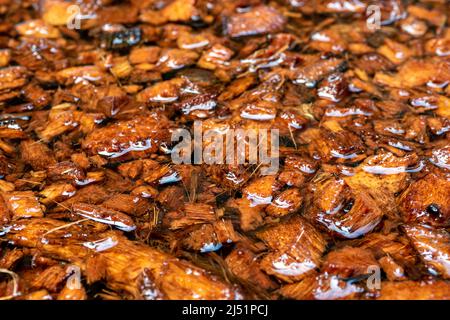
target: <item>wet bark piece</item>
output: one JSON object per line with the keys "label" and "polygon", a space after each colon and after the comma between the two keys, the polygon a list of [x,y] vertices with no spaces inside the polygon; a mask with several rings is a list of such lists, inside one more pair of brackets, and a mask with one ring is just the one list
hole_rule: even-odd
{"label": "wet bark piece", "polygon": [[24,131],[21,127],[16,121],[12,120],[5,120],[0,122],[0,138],[19,139],[23,139],[27,137],[26,133]]}
{"label": "wet bark piece", "polygon": [[243,248],[237,248],[230,253],[226,258],[225,261],[227,265],[230,270],[236,277],[257,287],[267,290],[275,289],[277,286],[275,282],[274,282],[262,271],[256,256],[254,253],[247,249]]}
{"label": "wet bark piece", "polygon": [[329,127],[320,129],[316,128],[310,128],[301,134],[301,140],[308,144],[308,149],[309,153],[312,158],[319,158],[328,162],[331,160],[338,162],[356,162],[361,160],[366,157],[364,155],[365,147],[360,138],[353,133],[343,128],[337,123],[332,120],[326,123],[330,126]]}
{"label": "wet bark piece", "polygon": [[[162,299],[197,297],[211,299],[217,297],[239,297],[232,284],[241,284],[248,298],[336,299],[445,298],[448,269],[450,135],[450,34],[447,1],[282,0],[247,0],[225,1],[185,0],[75,1],[52,0],[40,1],[0,0],[0,191],[0,266],[18,274],[21,296],[16,299]],[[186,129],[192,137],[195,122],[224,136],[233,129],[279,132],[279,168],[274,176],[263,176],[261,164],[208,164],[188,164],[173,164],[171,134],[175,128]],[[81,267],[83,286],[75,290],[61,270],[72,263]],[[381,268],[384,288],[377,290],[367,286],[369,265]],[[6,276],[0,278],[0,299],[11,293],[12,281]],[[192,265],[197,264],[227,279],[217,281]],[[214,144],[203,137],[203,151]],[[19,228],[28,223],[34,224],[31,230]],[[381,12],[378,29],[377,13],[374,4]],[[178,254],[191,262],[178,262]]]}
{"label": "wet bark piece", "polygon": [[[87,257],[95,252],[104,259],[106,274],[106,283],[110,289],[125,292],[128,298],[135,298],[141,295],[138,279],[145,270],[149,270],[160,288],[166,295],[168,299],[234,299],[242,297],[237,288],[228,285],[201,269],[186,261],[177,259],[168,254],[153,248],[132,242],[115,232],[108,232],[82,239],[81,229],[76,226],[49,232],[56,228],[64,226],[63,222],[51,219],[32,219],[28,221],[20,221],[13,225],[10,232],[5,236],[10,240],[21,246],[34,247],[39,244],[39,248],[41,252],[45,255],[74,263],[85,270]],[[78,239],[65,238],[66,232],[75,232]],[[49,240],[40,244],[41,239]],[[133,265],[130,269],[130,261],[133,261]]]}
{"label": "wet bark piece", "polygon": [[27,73],[26,68],[19,66],[9,67],[0,69],[0,92],[4,92],[6,90],[10,90],[15,89],[21,87],[27,83]]}
{"label": "wet bark piece", "polygon": [[412,244],[419,254],[421,258],[427,266],[429,273],[434,275],[437,274],[446,279],[450,279],[450,234],[444,229],[435,229],[425,225],[405,225],[404,229]]}
{"label": "wet bark piece", "polygon": [[407,279],[405,275],[404,269],[398,264],[389,256],[386,256],[378,260],[379,265],[381,266],[387,277],[389,281],[403,280]]}
{"label": "wet bark piece", "polygon": [[338,179],[325,175],[312,185],[312,193],[309,197],[308,203],[310,204],[306,212],[306,217],[318,225],[323,227],[329,232],[337,236],[351,239],[360,237],[372,231],[380,222],[384,214],[376,200],[376,196],[370,193],[368,188],[360,185],[349,185],[342,179]]}
{"label": "wet bark piece", "polygon": [[256,229],[264,224],[264,212],[262,207],[253,204],[249,199],[245,198],[241,198],[239,199],[232,199],[227,202],[227,207],[235,210],[238,212],[240,220],[240,226],[243,231],[250,231]]}
{"label": "wet bark piece", "polygon": [[118,5],[109,6],[105,7],[103,6],[99,6],[98,14],[97,18],[101,24],[131,24],[137,22],[138,14],[138,8],[131,6],[116,4]]}
{"label": "wet bark piece", "polygon": [[63,161],[65,162],[61,162],[51,165],[47,166],[47,177],[52,181],[71,181],[75,182],[85,180],[86,176],[85,172],[79,166],[72,162],[68,161]]}
{"label": "wet bark piece", "polygon": [[385,235],[378,233],[373,233],[363,238],[358,241],[358,247],[365,249],[369,249],[374,255],[383,269],[386,264],[382,264],[382,260],[385,258],[394,262],[404,269],[406,273],[409,277],[415,278],[422,272],[420,264],[420,260],[417,256],[415,249],[411,245],[409,240],[398,234],[392,233]]}
{"label": "wet bark piece", "polygon": [[246,12],[240,13],[235,13],[227,17],[226,28],[227,33],[233,38],[238,37],[256,35],[270,33],[280,31],[283,27],[286,21],[286,19],[277,10],[272,7],[266,6],[257,6]]}
{"label": "wet bark piece", "polygon": [[361,1],[355,0],[323,0],[318,2],[319,10],[323,12],[332,13],[360,13],[365,11],[367,5]]}
{"label": "wet bark piece", "polygon": [[60,212],[65,211],[73,205],[77,203],[83,202],[93,204],[98,204],[108,199],[111,195],[105,188],[94,184],[95,185],[89,185],[78,189],[75,194],[71,195],[69,199],[65,200],[60,203],[57,203],[56,207],[51,211]]}
{"label": "wet bark piece", "polygon": [[43,10],[42,15],[44,21],[52,25],[66,25],[71,16],[69,10],[70,3],[63,1],[46,1],[42,9]]}
{"label": "wet bark piece", "polygon": [[37,129],[36,131],[39,136],[43,141],[48,142],[55,137],[59,136],[64,133],[72,131],[79,128],[83,114],[78,111],[74,111],[74,106],[70,104],[60,104],[62,105],[53,106],[48,116],[47,121],[43,127]]}
{"label": "wet bark piece", "polygon": [[195,0],[175,0],[168,5],[163,8],[160,13],[163,17],[169,21],[188,21],[192,19],[198,18],[200,13],[198,9],[195,6]]}
{"label": "wet bark piece", "polygon": [[130,217],[123,213],[118,211],[99,206],[83,203],[77,203],[72,206],[73,212],[85,218],[94,220],[95,221],[111,225],[123,231],[128,232],[133,231],[136,227],[133,221]]}
{"label": "wet bark piece", "polygon": [[[378,264],[373,254],[370,250],[347,246],[342,248],[331,251],[325,258],[321,269],[321,273],[314,273],[299,282],[295,284],[285,286],[281,289],[282,293],[293,296],[293,298],[302,299],[333,300],[359,298],[364,291],[364,283],[368,277],[373,273],[374,268],[378,268]],[[298,292],[303,288],[306,292]]]}
{"label": "wet bark piece", "polygon": [[50,267],[45,270],[34,279],[32,283],[32,287],[36,289],[45,289],[50,292],[54,292],[58,290],[58,288],[67,275],[65,266],[56,265],[51,267]]}
{"label": "wet bark piece", "polygon": [[335,250],[328,254],[325,259],[322,267],[322,271],[331,274],[337,274],[343,278],[349,278],[369,274],[372,266],[377,268],[378,264],[372,252],[366,249],[347,247]]}
{"label": "wet bark piece", "polygon": [[326,78],[318,87],[318,93],[317,93],[320,98],[334,102],[338,102],[343,99],[344,96],[348,94],[348,86],[342,74],[338,73],[333,73]]}
{"label": "wet bark piece", "polygon": [[12,214],[13,218],[18,219],[22,218],[39,217],[43,217],[44,213],[42,208],[37,198],[32,191],[14,191],[12,192],[3,193],[2,196],[7,205],[8,209]]}
{"label": "wet bark piece", "polygon": [[131,158],[135,157],[139,154],[149,154],[156,153],[162,143],[168,143],[170,137],[168,129],[170,124],[168,120],[163,116],[156,114],[151,114],[147,116],[140,116],[130,120],[121,120],[101,128],[97,128],[84,139],[82,146],[89,154],[93,155],[97,154],[112,160],[116,160],[124,156]]}
{"label": "wet bark piece", "polygon": [[15,249],[13,250],[7,251],[2,257],[0,260],[0,264],[1,268],[10,269],[12,269],[25,255],[23,251],[24,250]]}
{"label": "wet bark piece", "polygon": [[176,229],[183,228],[187,226],[206,223],[211,223],[216,221],[217,217],[213,207],[207,204],[195,203],[186,203],[180,213],[174,215],[173,219],[170,219],[170,229]]}
{"label": "wet bark piece", "polygon": [[106,75],[101,69],[96,66],[82,66],[80,67],[73,67],[67,68],[57,72],[55,76],[58,82],[62,84],[73,84],[84,80],[94,82],[99,82],[104,79]]}
{"label": "wet bark piece", "polygon": [[409,181],[408,168],[418,166],[418,159],[413,156],[407,156],[402,158],[393,156],[391,153],[379,153],[381,154],[369,157],[361,164],[357,168],[354,175],[349,177],[344,178],[346,184],[350,186],[356,193],[360,191],[369,193],[379,207],[385,211],[384,213],[394,219],[398,219],[398,209],[396,205],[396,195],[403,191],[407,186]]}
{"label": "wet bark piece", "polygon": [[448,18],[443,13],[437,10],[429,10],[425,8],[422,6],[417,5],[413,5],[408,7],[407,11],[413,16],[427,21],[436,26],[442,26]]}
{"label": "wet bark piece", "polygon": [[226,205],[227,208],[237,211],[240,219],[240,225],[243,231],[247,231],[254,230],[263,225],[264,223],[265,212],[264,211],[266,207],[272,203],[275,191],[278,191],[281,186],[279,182],[277,181],[275,176],[265,176],[251,181],[246,187],[242,189],[243,194],[241,198],[233,199],[229,199]]}
{"label": "wet bark piece", "polygon": [[439,174],[431,173],[412,183],[399,199],[399,209],[401,210],[402,216],[405,222],[416,222],[430,224],[436,226],[448,226],[450,222],[450,179],[444,174]]}
{"label": "wet bark piece", "polygon": [[58,202],[60,202],[74,195],[77,191],[75,187],[70,183],[66,183],[62,182],[63,183],[54,183],[45,187],[44,189],[39,192],[39,195],[42,197],[39,201],[45,205],[52,205]]}
{"label": "wet bark piece", "polygon": [[190,50],[180,49],[165,49],[161,51],[161,55],[156,65],[157,70],[161,72],[161,73],[165,73],[176,70],[195,64],[199,56],[196,52]]}
{"label": "wet bark piece", "polygon": [[431,152],[431,156],[429,159],[435,166],[446,169],[450,169],[450,144],[446,143],[441,147],[438,147],[434,148]]}
{"label": "wet bark piece", "polygon": [[47,290],[43,289],[43,290],[34,291],[21,297],[21,299],[26,300],[53,300],[52,296],[50,294]]}
{"label": "wet bark piece", "polygon": [[270,205],[266,208],[266,212],[270,215],[276,217],[281,217],[286,215],[290,213],[293,213],[299,210],[302,204],[303,197],[298,189],[287,189],[280,194],[276,197],[274,199]]}
{"label": "wet bark piece", "polygon": [[29,83],[22,91],[22,93],[26,99],[26,100],[32,102],[35,107],[40,109],[46,106],[50,103],[51,99],[51,98],[50,94],[37,84],[33,83]]}
{"label": "wet bark piece", "polygon": [[301,217],[295,216],[294,217],[257,232],[257,237],[265,242],[271,250],[262,260],[261,265],[265,272],[287,282],[291,282],[301,279],[316,268],[320,267],[322,253],[325,251],[326,242],[322,235],[311,225]]}
{"label": "wet bark piece", "polygon": [[185,238],[181,241],[183,246],[190,250],[195,250],[201,253],[205,253],[219,251],[223,246],[227,246],[242,239],[241,236],[235,232],[234,228],[230,220],[222,219],[211,223],[204,223],[197,227],[193,231],[189,232]]}
{"label": "wet bark piece", "polygon": [[81,285],[80,284],[80,288],[74,288],[68,287],[67,285],[58,293],[57,300],[86,300],[87,298],[87,294],[83,286]]}
{"label": "wet bark piece", "polygon": [[45,21],[41,20],[31,20],[18,24],[15,28],[18,33],[22,36],[28,36],[38,38],[57,38],[61,36],[59,30],[53,26],[45,23]]}
{"label": "wet bark piece", "polygon": [[265,176],[267,177],[262,177],[253,181],[249,184],[243,189],[243,196],[249,200],[252,204],[254,206],[262,205],[266,205],[271,203],[273,199],[273,193],[279,189],[279,185],[276,180],[276,176]]}
{"label": "wet bark piece", "polygon": [[415,60],[411,59],[400,66],[397,74],[392,76],[378,72],[375,76],[374,81],[379,84],[384,85],[401,88],[402,87],[412,88],[424,85],[430,82],[434,82],[439,83],[445,81],[450,78],[450,71],[449,62],[444,60],[434,59]]}
{"label": "wet bark piece", "polygon": [[158,60],[161,50],[159,47],[153,46],[144,46],[146,47],[133,48],[131,52],[129,57],[130,63],[134,64],[147,63],[156,63]]}
{"label": "wet bark piece", "polygon": [[4,67],[8,65],[10,61],[11,57],[11,50],[7,49],[3,49],[1,50],[0,51],[0,67]]}
{"label": "wet bark piece", "polygon": [[201,68],[207,69],[214,70],[228,64],[227,62],[232,58],[233,52],[232,50],[222,45],[216,44],[208,50],[204,52],[197,63],[197,65]]}
{"label": "wet bark piece", "polygon": [[4,197],[0,197],[0,225],[6,225],[10,220],[12,216],[12,214],[9,209],[7,203],[3,198]]}
{"label": "wet bark piece", "polygon": [[22,160],[26,163],[30,164],[34,170],[43,170],[47,168],[47,166],[52,165],[56,163],[56,161],[51,151],[46,144],[31,140],[27,140],[20,143],[20,148]]}
{"label": "wet bark piece", "polygon": [[365,71],[368,74],[372,75],[379,71],[387,71],[394,68],[394,65],[388,61],[385,57],[377,53],[368,53],[361,56],[355,63],[358,68]]}
{"label": "wet bark piece", "polygon": [[154,197],[154,190],[146,188],[148,189],[142,189],[142,192],[128,195],[129,194],[120,194],[114,195],[101,204],[103,205],[101,206],[122,212],[132,216],[141,216],[147,212],[149,204],[143,197]]}
{"label": "wet bark piece", "polygon": [[288,155],[285,159],[285,163],[284,170],[279,174],[278,179],[279,181],[288,185],[289,186],[294,186],[299,188],[303,186],[305,180],[315,173],[317,169],[317,163],[312,159],[305,156]]}
{"label": "wet bark piece", "polygon": [[304,300],[314,300],[314,290],[317,284],[317,273],[313,272],[308,276],[296,283],[288,284],[282,286],[279,291],[282,296],[289,299]]}
{"label": "wet bark piece", "polygon": [[146,102],[165,103],[170,103],[175,101],[179,99],[181,95],[181,89],[186,86],[188,86],[188,82],[184,79],[180,78],[175,78],[170,80],[159,82],[145,89],[138,93],[137,97],[136,97],[138,101]]}
{"label": "wet bark piece", "polygon": [[192,231],[181,241],[183,246],[189,250],[194,250],[203,253],[210,252],[214,252],[220,250],[222,246],[222,243],[218,241],[217,237],[214,231],[214,228],[212,224],[201,224],[199,227]]}
{"label": "wet bark piece", "polygon": [[317,82],[324,78],[325,76],[339,68],[342,64],[343,60],[335,58],[320,60],[311,64],[306,65],[302,68],[300,68],[294,71],[292,77],[295,83],[299,84],[303,84],[309,87],[315,86]]}

